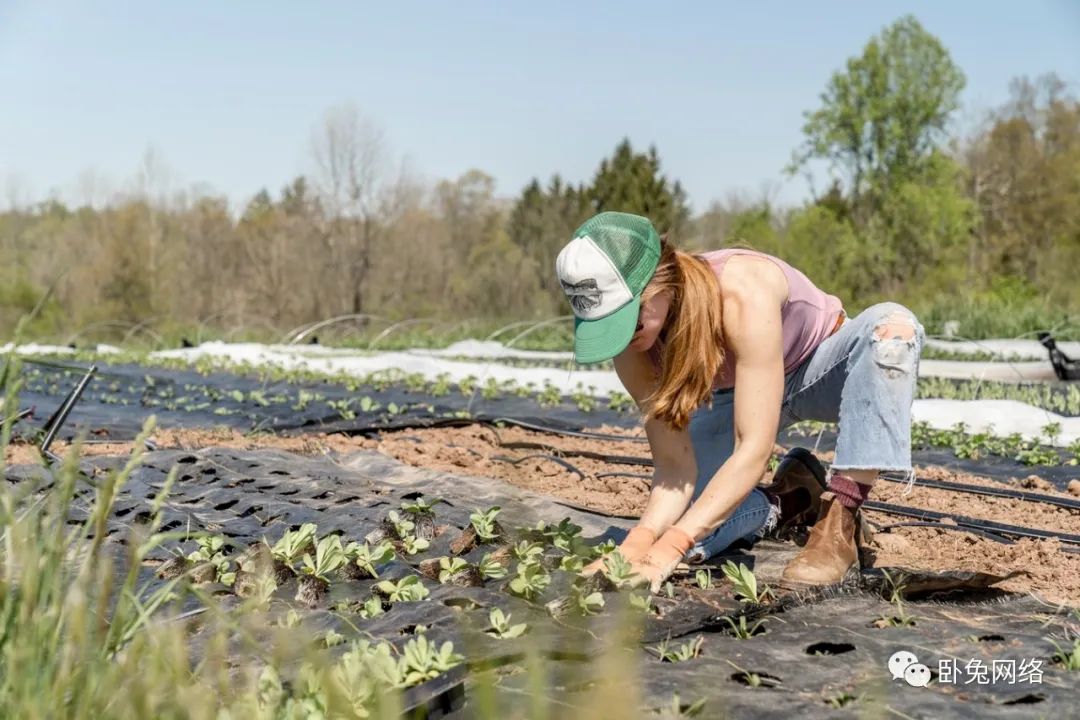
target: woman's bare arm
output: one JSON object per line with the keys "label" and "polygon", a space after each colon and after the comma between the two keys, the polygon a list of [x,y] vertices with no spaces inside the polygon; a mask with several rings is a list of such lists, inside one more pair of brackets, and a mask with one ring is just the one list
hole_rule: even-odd
{"label": "woman's bare arm", "polygon": [[724,360],[735,363],[736,381],[734,395],[735,448],[733,453],[714,475],[700,497],[675,526],[696,540],[705,537],[723,522],[745,498],[761,478],[775,442],[784,388],[784,373],[781,308],[787,293],[786,283],[776,267],[751,260],[740,273],[725,272],[723,322],[727,344],[733,356]]}
{"label": "woman's bare arm", "polygon": [[[695,458],[688,430],[678,431],[661,421],[650,419],[644,424],[654,463],[654,475],[648,503],[638,524],[660,535],[676,522],[685,510],[693,494],[697,474]],[[644,352],[625,351],[614,359],[615,369],[624,386],[640,408],[654,389],[656,381],[651,361]]]}

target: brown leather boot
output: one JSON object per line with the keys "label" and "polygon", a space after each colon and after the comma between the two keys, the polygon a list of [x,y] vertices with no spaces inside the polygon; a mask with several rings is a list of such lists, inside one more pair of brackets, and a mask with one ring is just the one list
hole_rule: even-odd
{"label": "brown leather boot", "polygon": [[815,524],[819,515],[821,494],[826,490],[826,475],[824,467],[810,451],[804,448],[796,447],[787,452],[780,462],[774,474],[772,483],[762,488],[772,502],[779,505],[781,510],[779,520],[773,534],[783,536],[787,530],[797,525],[808,526]]}
{"label": "brown leather boot", "polygon": [[789,562],[782,575],[781,584],[796,586],[814,586],[829,585],[841,582],[848,571],[859,566],[858,549],[856,539],[859,523],[856,510],[844,507],[830,490],[821,494],[821,514],[815,525],[811,528],[809,540],[796,557]]}

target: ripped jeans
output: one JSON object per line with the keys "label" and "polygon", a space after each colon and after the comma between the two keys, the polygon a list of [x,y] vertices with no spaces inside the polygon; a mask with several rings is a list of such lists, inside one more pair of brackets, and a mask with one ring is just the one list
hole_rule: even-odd
{"label": "ripped jeans", "polygon": [[[909,309],[895,303],[880,303],[849,319],[837,332],[823,341],[808,359],[786,376],[780,423],[780,429],[802,420],[814,420],[840,423],[832,470],[870,470],[911,472],[911,411],[925,331]],[[702,407],[692,417],[689,429],[698,468],[695,501],[734,449],[734,394],[731,389],[714,392],[712,408]],[[775,527],[779,513],[760,489],[755,488],[711,535],[697,543],[686,556],[690,562],[703,562],[740,539],[759,539]],[[896,328],[904,328],[908,337],[895,338]]]}

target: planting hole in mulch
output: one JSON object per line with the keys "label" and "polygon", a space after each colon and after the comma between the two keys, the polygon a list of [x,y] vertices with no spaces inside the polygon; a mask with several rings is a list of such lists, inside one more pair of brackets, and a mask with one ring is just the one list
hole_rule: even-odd
{"label": "planting hole in mulch", "polygon": [[485,607],[482,603],[468,598],[448,598],[441,601],[446,606],[462,611],[473,610]]}
{"label": "planting hole in mulch", "polygon": [[755,688],[759,687],[772,688],[780,686],[782,682],[781,678],[763,672],[743,671],[731,674],[730,679],[745,686]]}
{"label": "planting hole in mulch", "polygon": [[1045,698],[1043,695],[1035,693],[1029,693],[1017,698],[1016,698],[1000,703],[1003,705],[1013,705],[1036,704],[1043,702]]}
{"label": "planting hole in mulch", "polygon": [[806,654],[811,655],[837,655],[853,651],[855,650],[855,646],[848,643],[819,642],[808,646],[805,650]]}

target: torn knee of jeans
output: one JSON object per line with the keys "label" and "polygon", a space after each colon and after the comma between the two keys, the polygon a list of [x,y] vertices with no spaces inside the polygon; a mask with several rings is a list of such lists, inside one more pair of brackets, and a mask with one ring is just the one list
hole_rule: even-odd
{"label": "torn knee of jeans", "polygon": [[910,314],[900,311],[893,311],[877,323],[874,329],[874,337],[878,340],[913,340],[916,334],[915,320]]}
{"label": "torn knee of jeans", "polygon": [[895,310],[878,322],[874,329],[874,358],[877,365],[883,369],[888,377],[895,378],[913,374],[916,355],[915,349],[917,332],[914,319],[910,314]]}

